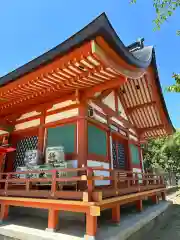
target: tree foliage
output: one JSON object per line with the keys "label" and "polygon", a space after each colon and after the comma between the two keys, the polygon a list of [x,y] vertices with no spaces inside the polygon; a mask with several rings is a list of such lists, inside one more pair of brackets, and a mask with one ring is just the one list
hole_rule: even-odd
{"label": "tree foliage", "polygon": [[[180,0],[152,0],[152,3],[156,13],[156,17],[153,21],[155,24],[155,29],[160,29],[161,25],[168,20],[168,18],[172,16],[175,11],[180,7]],[[180,74],[174,74],[173,77],[175,79],[175,83],[167,88],[167,91],[171,92],[175,92],[179,93],[180,91]],[[131,3],[135,3],[138,1],[136,0],[131,0]],[[180,35],[180,30],[177,30],[177,35]]]}
{"label": "tree foliage", "polygon": [[170,173],[170,172],[180,176],[180,132],[178,131],[173,135],[169,137],[159,138],[154,140],[154,139],[149,140],[147,144],[143,146],[144,150],[143,152],[144,158],[144,163],[145,169],[152,170],[152,168],[155,169],[159,169],[164,171],[165,172]]}
{"label": "tree foliage", "polygon": [[175,84],[173,84],[173,85],[168,87],[167,90],[167,91],[172,92],[180,93],[180,74],[174,74],[173,77],[175,80]]}

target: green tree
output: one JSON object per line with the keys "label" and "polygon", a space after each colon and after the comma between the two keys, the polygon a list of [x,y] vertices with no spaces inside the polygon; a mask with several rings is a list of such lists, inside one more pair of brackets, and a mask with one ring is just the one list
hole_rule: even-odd
{"label": "green tree", "polygon": [[168,87],[167,90],[167,91],[172,92],[180,93],[180,74],[174,74],[173,77],[175,80],[175,84],[173,84],[173,85]]}
{"label": "green tree", "polygon": [[[155,23],[155,29],[160,29],[161,25],[168,20],[168,18],[172,16],[175,11],[180,7],[180,0],[152,0],[152,3],[155,9],[156,14],[156,18],[152,21]],[[167,88],[167,91],[171,92],[175,92],[180,93],[180,74],[174,74],[173,77],[175,79],[175,83]],[[135,3],[138,1],[136,0],[131,0],[131,3]],[[177,30],[177,34],[180,35],[180,30]]]}
{"label": "green tree", "polygon": [[143,152],[144,158],[144,168],[150,170],[157,169],[164,172],[169,174],[169,177],[173,172],[176,176],[180,177],[180,133],[178,130],[174,135],[167,137],[155,139],[150,139],[147,144],[143,146],[144,150]]}

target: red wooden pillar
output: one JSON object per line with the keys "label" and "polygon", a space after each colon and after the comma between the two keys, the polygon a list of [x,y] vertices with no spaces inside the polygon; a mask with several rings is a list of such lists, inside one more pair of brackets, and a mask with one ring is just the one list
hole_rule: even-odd
{"label": "red wooden pillar", "polygon": [[161,193],[162,200],[166,200],[166,193],[164,192]]}
{"label": "red wooden pillar", "polygon": [[50,209],[49,208],[48,219],[48,228],[45,230],[53,232],[56,231],[58,223],[58,212],[59,212],[58,210]]}
{"label": "red wooden pillar", "polygon": [[138,200],[137,199],[136,206],[137,211],[141,212],[143,209],[143,205],[142,200]]}
{"label": "red wooden pillar", "polygon": [[[112,136],[110,128],[107,133],[107,155],[109,164],[109,168],[112,169],[113,169],[113,165],[112,152]],[[107,117],[107,125],[109,128],[110,124],[110,120],[108,116]]]}
{"label": "red wooden pillar", "polygon": [[78,167],[82,167],[82,165],[87,166],[88,150],[88,130],[87,113],[87,105],[85,104],[80,104],[79,109],[79,116],[77,129],[78,143],[77,142],[78,150]]}
{"label": "red wooden pillar", "polygon": [[115,223],[119,223],[120,221],[120,204],[118,204],[112,208],[112,221]]}
{"label": "red wooden pillar", "polygon": [[0,216],[0,221],[6,220],[8,216],[9,208],[9,206],[2,203],[1,205]]}
{"label": "red wooden pillar", "polygon": [[96,234],[97,230],[97,216],[91,216],[90,214],[86,214],[86,233],[85,240],[95,239]]}
{"label": "red wooden pillar", "polygon": [[153,195],[151,198],[153,203],[158,204],[159,200],[157,195]]}
{"label": "red wooden pillar", "polygon": [[130,146],[129,134],[127,134],[128,138],[126,149],[126,153],[128,162],[127,167],[128,165],[128,170],[131,171],[132,171],[133,167],[132,166],[132,156]]}
{"label": "red wooden pillar", "polygon": [[141,145],[137,148],[139,149],[139,153],[140,165],[142,171],[143,173],[143,161],[142,152]]}
{"label": "red wooden pillar", "polygon": [[45,127],[44,128],[45,120],[45,111],[42,111],[42,113],[40,119],[40,125],[38,129],[38,150],[41,152],[43,152],[44,148],[44,141]]}

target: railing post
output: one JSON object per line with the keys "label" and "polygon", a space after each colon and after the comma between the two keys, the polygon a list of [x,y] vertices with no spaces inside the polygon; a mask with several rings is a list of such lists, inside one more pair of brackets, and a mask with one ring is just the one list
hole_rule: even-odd
{"label": "railing post", "polygon": [[7,195],[8,187],[9,173],[8,173],[6,177],[5,186],[5,195]]}
{"label": "railing post", "polygon": [[116,170],[114,170],[112,171],[113,181],[113,186],[115,190],[115,192],[118,188],[118,183],[117,174]]}
{"label": "railing post", "polygon": [[165,192],[166,191],[162,192],[161,193],[162,200],[164,200],[165,202],[166,198],[166,193]]}
{"label": "railing post", "polygon": [[148,181],[149,175],[145,175],[145,186],[147,187],[149,184],[149,179]]}
{"label": "railing post", "polygon": [[32,185],[32,183],[30,183],[30,179],[27,179],[26,182],[26,191],[28,192],[30,189]]}
{"label": "railing post", "polygon": [[138,174],[136,172],[135,175],[135,185],[137,186],[139,182],[138,178]]}
{"label": "railing post", "polygon": [[93,178],[93,169],[88,167],[86,171],[87,183],[87,191],[83,193],[83,201],[86,202],[91,202],[93,199],[94,181]]}
{"label": "railing post", "polygon": [[57,174],[57,170],[53,170],[52,173],[52,178],[51,182],[52,180],[51,185],[51,196],[54,197],[55,195],[55,193],[57,189],[57,184],[56,180]]}
{"label": "railing post", "polygon": [[[127,173],[127,183],[127,188],[129,188],[132,184],[132,180],[131,181],[132,178],[132,174],[133,173]],[[131,178],[131,179],[129,179],[128,178]]]}
{"label": "railing post", "polygon": [[88,167],[87,170],[87,188],[88,198],[87,196],[88,200],[88,201],[92,201],[92,197],[93,193],[92,195],[94,188],[94,180],[92,179],[93,177],[93,169]]}
{"label": "railing post", "polygon": [[160,184],[164,184],[164,181],[163,176],[160,176]]}

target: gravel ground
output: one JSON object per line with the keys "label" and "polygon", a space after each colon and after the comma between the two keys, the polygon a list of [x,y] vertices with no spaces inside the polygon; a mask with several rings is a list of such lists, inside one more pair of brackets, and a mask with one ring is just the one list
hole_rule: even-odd
{"label": "gravel ground", "polygon": [[155,220],[154,224],[147,230],[146,230],[143,232],[141,231],[133,236],[132,236],[127,240],[176,240],[180,239],[180,192],[177,192],[176,197],[172,197],[173,203],[166,212],[160,219]]}
{"label": "gravel ground", "polygon": [[180,205],[174,204],[170,207],[170,208],[168,212],[168,216],[161,220],[157,226],[156,225],[152,231],[151,231],[145,236],[141,239],[152,240],[176,240],[180,239]]}

